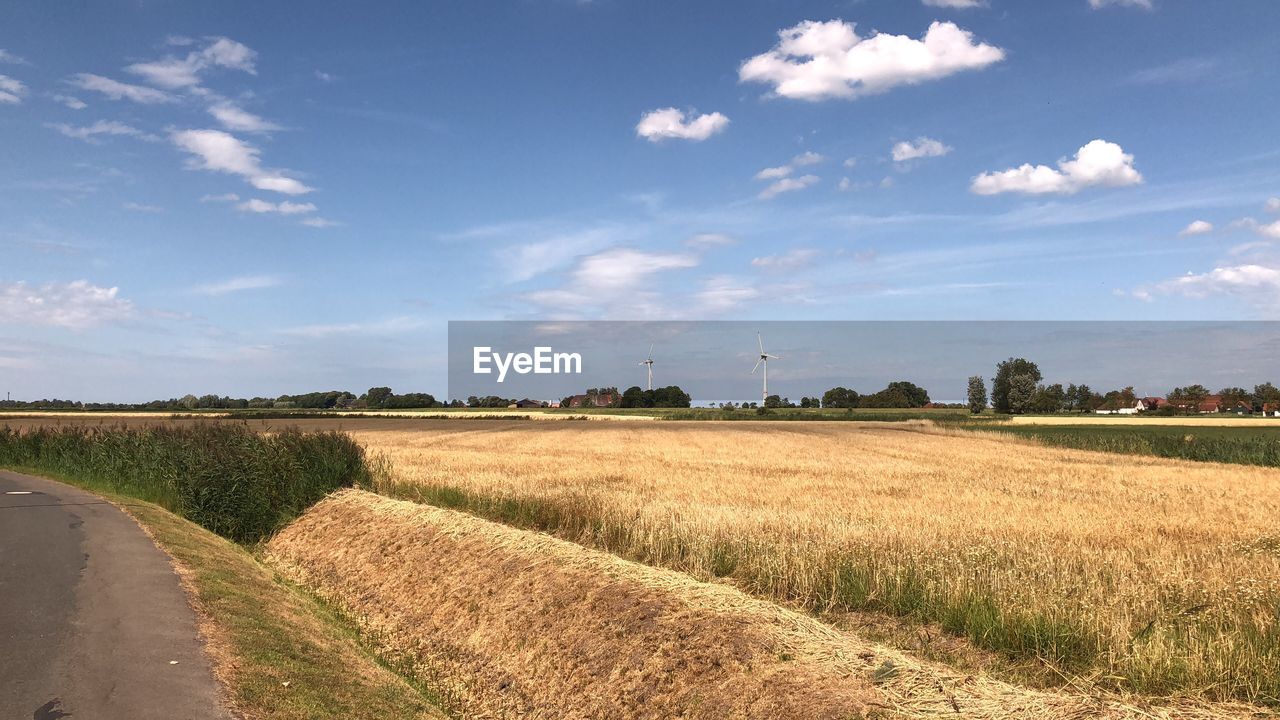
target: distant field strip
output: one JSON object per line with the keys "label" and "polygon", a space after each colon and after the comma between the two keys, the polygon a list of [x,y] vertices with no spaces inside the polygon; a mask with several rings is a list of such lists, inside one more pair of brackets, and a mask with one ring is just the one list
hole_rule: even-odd
{"label": "distant field strip", "polygon": [[1239,417],[1227,415],[1156,416],[1144,415],[1113,415],[1079,414],[1068,414],[1040,416],[1015,415],[1008,418],[1008,422],[1017,425],[1112,425],[1133,427],[1152,426],[1223,427],[1264,427],[1280,428],[1280,418],[1260,417]]}
{"label": "distant field strip", "polygon": [[1050,663],[1079,684],[1121,691],[1280,703],[1280,470],[1057,449],[1001,435],[936,429],[927,424],[764,423],[546,424],[448,422],[411,432],[365,425],[354,434],[372,453],[389,459],[392,473],[379,487],[388,494],[462,509],[705,578],[726,577],[751,594],[798,604],[810,610],[871,610],[937,624],[986,648]]}
{"label": "distant field strip", "polygon": [[648,567],[540,534],[519,530],[461,513],[348,490],[319,503],[268,543],[268,557],[285,575],[311,589],[360,622],[365,633],[395,665],[450,691],[447,697],[455,714],[468,717],[638,720],[642,718],[769,718],[773,720],[916,717],[1083,719],[1088,718],[1248,718],[1250,710],[1242,706],[1184,703],[1174,706],[1030,690],[920,662],[720,584],[698,582],[683,574]]}

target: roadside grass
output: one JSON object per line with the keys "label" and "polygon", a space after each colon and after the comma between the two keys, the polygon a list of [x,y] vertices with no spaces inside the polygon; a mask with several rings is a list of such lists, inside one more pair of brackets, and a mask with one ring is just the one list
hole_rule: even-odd
{"label": "roadside grass", "polygon": [[184,426],[65,426],[18,429],[0,426],[0,465],[18,465],[74,477],[91,487],[153,502],[236,542],[253,542],[268,536],[331,491],[369,479],[363,448],[347,434],[332,431],[304,432],[291,428],[269,433],[256,432],[243,423],[201,423]]}
{"label": "roadside grass", "polygon": [[45,476],[94,491],[132,516],[172,560],[198,616],[214,670],[229,693],[232,710],[247,720],[383,720],[387,718],[444,719],[436,697],[426,689],[408,682],[364,648],[354,624],[307,591],[288,582],[260,563],[252,550],[225,539],[152,503],[103,490],[100,483],[85,482],[73,475],[32,467],[6,466],[14,471]]}

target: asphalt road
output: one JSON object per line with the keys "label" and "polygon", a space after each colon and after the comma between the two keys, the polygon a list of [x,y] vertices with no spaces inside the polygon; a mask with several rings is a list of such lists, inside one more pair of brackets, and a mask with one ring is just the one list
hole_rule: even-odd
{"label": "asphalt road", "polygon": [[196,619],[167,557],[121,510],[86,492],[50,480],[0,471],[0,719],[43,720],[230,720],[197,632]]}

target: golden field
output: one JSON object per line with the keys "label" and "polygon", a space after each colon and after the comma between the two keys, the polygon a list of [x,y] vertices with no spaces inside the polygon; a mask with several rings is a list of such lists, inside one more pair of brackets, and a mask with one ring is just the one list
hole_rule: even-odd
{"label": "golden field", "polygon": [[751,594],[818,613],[844,611],[887,613],[945,629],[1014,659],[1038,663],[1075,688],[1273,704],[1280,701],[1280,470],[1055,449],[1013,438],[938,430],[926,423],[530,423],[456,420],[395,425],[365,422],[346,429],[388,464],[379,490],[392,495],[466,510],[511,524],[551,531],[567,539],[704,579],[723,578]]}
{"label": "golden field", "polygon": [[956,717],[995,720],[1032,717],[1038,720],[1245,718],[1255,713],[1237,704],[1155,704],[1138,699],[1098,698],[1075,692],[1030,690],[918,660],[721,584],[698,582],[685,574],[654,568],[562,540],[432,506],[394,500],[359,490],[344,490],[315,505],[268,543],[265,557],[282,574],[313,591],[359,623],[362,633],[390,663],[431,687],[456,717],[643,720],[674,717],[711,720],[761,718],[780,720]]}

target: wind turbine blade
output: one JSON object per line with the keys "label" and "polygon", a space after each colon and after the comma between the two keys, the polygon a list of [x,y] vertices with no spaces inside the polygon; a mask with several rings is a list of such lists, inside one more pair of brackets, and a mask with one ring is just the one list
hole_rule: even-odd
{"label": "wind turbine blade", "polygon": [[766,354],[767,357],[773,359],[779,359],[782,357],[780,356],[770,354]]}
{"label": "wind turbine blade", "polygon": [[653,345],[652,342],[647,356],[648,361],[652,359],[652,355]]}
{"label": "wind turbine blade", "polygon": [[754,374],[759,367],[762,361],[763,361],[763,357],[757,360],[757,361],[750,374]]}
{"label": "wind turbine blade", "polygon": [[761,354],[764,354],[762,339],[761,333],[759,332],[757,333],[758,337],[758,343]]}

